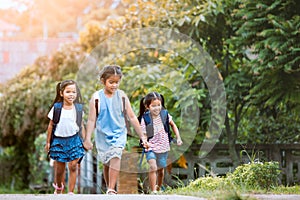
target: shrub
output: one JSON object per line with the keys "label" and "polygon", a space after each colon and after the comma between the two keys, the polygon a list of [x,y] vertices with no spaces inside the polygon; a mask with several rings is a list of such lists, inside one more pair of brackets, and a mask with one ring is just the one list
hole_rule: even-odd
{"label": "shrub", "polygon": [[229,175],[228,174],[228,179],[235,185],[238,187],[242,187],[245,189],[265,189],[269,190],[270,188],[278,185],[278,180],[280,172],[279,167],[279,163],[277,162],[263,162],[265,163],[257,162],[253,162],[251,163],[242,165],[237,167],[233,173]]}
{"label": "shrub", "polygon": [[228,187],[229,185],[229,183],[226,178],[220,177],[213,177],[207,176],[209,177],[205,177],[199,178],[194,181],[190,183],[189,187],[193,188],[197,188],[203,190],[207,190],[211,191]]}

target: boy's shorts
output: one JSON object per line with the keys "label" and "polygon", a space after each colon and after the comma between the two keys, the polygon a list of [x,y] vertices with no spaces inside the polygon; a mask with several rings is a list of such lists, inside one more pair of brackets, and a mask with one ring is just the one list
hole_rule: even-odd
{"label": "boy's shorts", "polygon": [[168,152],[160,153],[156,153],[152,151],[148,151],[150,152],[146,152],[146,158],[148,162],[151,159],[155,159],[157,164],[158,169],[159,168],[163,168],[167,166],[167,162]]}

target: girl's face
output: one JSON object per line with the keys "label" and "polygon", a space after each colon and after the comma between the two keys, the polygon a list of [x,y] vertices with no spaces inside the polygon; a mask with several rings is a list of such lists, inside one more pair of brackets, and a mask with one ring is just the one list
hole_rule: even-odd
{"label": "girl's face", "polygon": [[75,100],[77,96],[77,92],[75,83],[70,85],[66,86],[64,90],[61,93],[62,98],[63,96],[64,104],[67,105],[72,105]]}
{"label": "girl's face", "polygon": [[120,82],[121,79],[120,76],[116,75],[113,75],[111,76],[107,79],[106,79],[105,83],[103,83],[105,87],[104,89],[105,89],[106,94],[114,94],[114,92],[118,89]]}
{"label": "girl's face", "polygon": [[149,106],[149,110],[152,116],[154,116],[154,117],[159,115],[162,107],[161,105],[161,101],[158,99],[154,99],[156,100],[152,100],[150,105]]}

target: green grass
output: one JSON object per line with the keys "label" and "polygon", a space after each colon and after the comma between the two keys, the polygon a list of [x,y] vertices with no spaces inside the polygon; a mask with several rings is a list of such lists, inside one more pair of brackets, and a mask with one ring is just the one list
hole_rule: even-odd
{"label": "green grass", "polygon": [[234,188],[227,188],[221,189],[221,188],[213,190],[206,190],[199,188],[192,188],[188,186],[187,187],[174,189],[166,191],[166,194],[173,194],[191,196],[200,197],[205,198],[209,200],[253,200],[257,198],[251,197],[249,196],[252,194],[300,194],[300,186],[287,187],[281,186],[274,188],[271,190],[267,191],[262,190],[258,190],[244,191],[243,189],[237,190],[232,189]]}
{"label": "green grass", "polygon": [[19,190],[9,189],[5,187],[1,186],[3,187],[0,187],[0,194],[29,194],[32,192],[28,189],[24,190]]}
{"label": "green grass", "polygon": [[233,184],[225,178],[214,177],[208,177],[204,178],[201,178],[191,182],[188,186],[184,187],[180,187],[173,189],[168,188],[165,193],[168,194],[174,194],[192,196],[200,197],[205,198],[209,200],[253,200],[257,198],[251,197],[252,194],[300,194],[300,186],[292,186],[288,187],[282,186],[273,187],[267,190],[259,189],[246,189],[242,186],[238,187]]}

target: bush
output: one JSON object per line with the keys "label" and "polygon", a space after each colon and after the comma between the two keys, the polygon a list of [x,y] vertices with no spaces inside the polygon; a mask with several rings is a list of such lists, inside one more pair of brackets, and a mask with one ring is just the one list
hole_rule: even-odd
{"label": "bush", "polygon": [[0,169],[0,187],[7,188],[14,187],[14,177],[13,177],[11,172],[13,168],[14,163],[11,157],[10,156],[9,151],[8,147],[2,155],[0,155],[0,164],[1,162]]}
{"label": "bush", "polygon": [[228,174],[228,179],[235,185],[238,187],[246,189],[265,189],[269,190],[272,187],[274,187],[278,185],[278,180],[280,172],[279,167],[279,163],[277,162],[263,162],[265,163],[258,162],[256,163],[252,162],[254,163],[245,164],[237,167],[233,173],[229,175]]}
{"label": "bush", "polygon": [[230,185],[226,179],[227,178],[217,177],[213,177],[207,176],[209,177],[205,177],[199,178],[196,180],[190,183],[189,187],[194,188],[201,188],[201,190],[207,190],[211,191],[219,189],[225,188]]}

